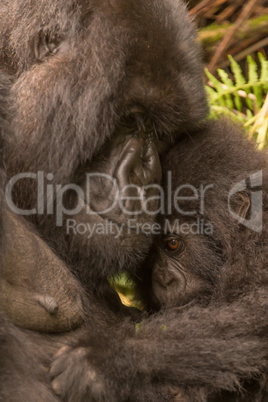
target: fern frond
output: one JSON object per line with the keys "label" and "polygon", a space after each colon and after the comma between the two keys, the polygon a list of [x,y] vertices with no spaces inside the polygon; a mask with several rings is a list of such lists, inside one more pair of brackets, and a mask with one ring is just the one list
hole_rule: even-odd
{"label": "fern frond", "polygon": [[206,86],[207,92],[209,96],[211,106],[226,107],[230,110],[236,110],[240,113],[242,113],[242,106],[243,108],[242,98],[244,98],[247,106],[246,115],[244,115],[244,121],[250,118],[259,111],[263,103],[264,94],[268,88],[268,62],[260,52],[258,55],[261,67],[260,75],[259,77],[257,64],[250,55],[247,59],[248,65],[248,81],[244,76],[240,66],[231,56],[229,56],[230,64],[234,78],[234,82],[224,70],[219,69],[218,72],[220,80],[215,77],[206,69],[205,71],[209,80],[209,86]]}
{"label": "fern frond", "polygon": [[268,78],[267,80],[268,74],[268,60],[266,60],[262,53],[258,53],[259,60],[261,65],[261,72],[260,81],[263,82],[263,86],[265,91],[268,91]]}
{"label": "fern frond", "polygon": [[262,87],[258,85],[259,76],[258,78],[258,67],[256,62],[255,62],[251,56],[247,56],[247,60],[249,68],[248,77],[249,75],[249,83],[251,83],[253,92],[256,98],[256,103],[258,110],[261,108],[263,101]]}
{"label": "fern frond", "polygon": [[246,84],[246,80],[244,76],[241,68],[239,64],[235,61],[231,55],[228,56],[231,65],[231,69],[234,75],[237,86],[241,87],[245,85]]}

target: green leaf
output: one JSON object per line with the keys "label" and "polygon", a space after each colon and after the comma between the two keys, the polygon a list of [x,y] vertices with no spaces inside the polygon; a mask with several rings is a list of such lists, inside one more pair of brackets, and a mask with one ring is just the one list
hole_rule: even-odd
{"label": "green leaf", "polygon": [[261,66],[261,73],[260,80],[262,83],[263,89],[266,91],[268,91],[268,60],[266,60],[262,53],[260,53],[259,51],[258,56]]}
{"label": "green leaf", "polygon": [[258,68],[257,64],[251,56],[248,56],[247,58],[249,69],[249,74],[248,72],[249,78],[249,83],[253,84],[252,86],[253,92],[256,98],[256,104],[258,109],[260,109],[263,102],[262,90],[261,87],[260,83],[258,83],[259,78],[258,77]]}
{"label": "green leaf", "polygon": [[248,72],[249,78],[249,83],[254,83],[258,82],[258,68],[257,64],[251,56],[247,56],[247,60],[249,68],[249,74]]}
{"label": "green leaf", "polygon": [[248,120],[252,119],[253,118],[253,114],[251,110],[247,109],[246,111],[247,119]]}
{"label": "green leaf", "polygon": [[[246,80],[244,76],[241,68],[239,64],[235,61],[231,55],[228,56],[231,66],[231,71],[233,72],[235,79],[235,86],[238,87],[238,90],[246,84]],[[253,109],[253,104],[251,100],[247,97],[246,100],[247,105],[252,111]],[[242,109],[241,100],[239,102],[237,99],[236,103],[237,102],[236,106],[239,111],[243,110]],[[251,91],[250,90],[249,88],[246,88],[244,89],[247,94]]]}
{"label": "green leaf", "polygon": [[[214,98],[214,102],[216,102],[220,104],[221,106],[225,106],[225,102],[222,95],[223,95],[224,91],[223,84],[213,75],[209,72],[207,68],[205,68],[205,72],[207,76],[212,83],[214,87],[217,94]],[[217,102],[216,100],[217,97]]]}
{"label": "green leaf", "polygon": [[[251,120],[262,106],[264,101],[264,95],[263,91],[268,90],[268,62],[260,52],[258,55],[261,67],[259,74],[258,66],[254,59],[249,55],[247,59],[248,63],[248,79],[246,79],[239,64],[230,55],[229,58],[234,79],[234,83],[229,74],[220,68],[218,71],[219,79],[213,76],[207,69],[205,70],[208,78],[211,82],[211,87],[206,86],[206,91],[209,97],[210,107],[211,112],[210,116],[216,116],[223,113],[229,114],[232,118],[237,119],[244,123]],[[246,102],[247,108],[243,107]],[[254,98],[250,96],[254,94]]]}
{"label": "green leaf", "polygon": [[221,69],[218,69],[217,71],[222,81],[227,87],[227,88],[231,89],[229,88],[234,88],[234,84],[232,80],[231,79],[225,71]]}
{"label": "green leaf", "polygon": [[238,91],[234,92],[234,97],[235,105],[236,109],[240,112],[242,112],[242,103],[241,98],[238,94],[237,92]]}
{"label": "green leaf", "polygon": [[231,55],[228,56],[228,57],[230,61],[231,66],[231,70],[233,73],[235,78],[236,86],[242,86],[246,83],[246,79],[245,78],[243,75],[240,65],[235,61]]}
{"label": "green leaf", "polygon": [[[227,73],[223,70],[222,69],[218,69],[217,71],[223,83],[226,85],[227,89],[231,89],[235,87],[234,86],[233,82],[229,77]],[[231,96],[230,93],[226,93],[224,96],[227,106],[229,109],[233,109],[234,108],[234,104]],[[242,105],[241,106],[242,108]]]}
{"label": "green leaf", "polygon": [[[254,111],[253,103],[251,99],[247,96],[245,100],[246,100],[247,107],[252,111]],[[249,92],[250,91],[246,91],[248,95]]]}
{"label": "green leaf", "polygon": [[207,76],[212,83],[214,87],[217,91],[219,93],[223,93],[224,91],[224,89],[221,82],[213,75],[209,72],[207,68],[205,68],[205,72]]}
{"label": "green leaf", "polygon": [[211,100],[212,102],[217,96],[217,92],[213,89],[207,85],[206,84],[205,89]]}

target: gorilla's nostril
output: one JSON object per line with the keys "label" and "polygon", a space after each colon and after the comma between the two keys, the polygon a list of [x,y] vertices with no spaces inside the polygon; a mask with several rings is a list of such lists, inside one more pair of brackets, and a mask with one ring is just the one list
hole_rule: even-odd
{"label": "gorilla's nostril", "polygon": [[175,278],[167,278],[166,282],[165,283],[165,284],[167,287],[171,286],[174,281],[175,283]]}

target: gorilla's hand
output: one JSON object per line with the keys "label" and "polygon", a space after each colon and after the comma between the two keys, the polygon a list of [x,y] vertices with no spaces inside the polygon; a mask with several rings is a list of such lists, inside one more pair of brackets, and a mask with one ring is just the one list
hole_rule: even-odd
{"label": "gorilla's hand", "polygon": [[56,354],[50,370],[50,375],[54,392],[66,402],[99,401],[119,402],[127,399],[128,395],[132,394],[132,390],[135,380],[135,368],[128,359],[117,361],[116,357],[122,354],[127,356],[129,352],[129,346],[123,338],[127,335],[133,335],[134,329],[133,325],[126,324],[122,330],[121,326],[110,331],[106,331],[106,334],[100,333],[96,334],[85,330],[79,340],[68,347],[61,348]]}
{"label": "gorilla's hand", "polygon": [[[98,370],[98,373],[88,359],[93,357],[93,350],[87,347],[79,347],[72,349],[68,347],[64,347],[58,351],[50,372],[52,379],[52,387],[55,393],[65,401],[71,402],[92,401],[104,401],[117,402],[125,400],[124,393],[125,384],[131,385],[129,377],[127,382],[122,379],[114,376],[113,380],[114,386],[115,377],[118,382],[122,381],[119,393],[113,394],[112,390],[115,389],[115,386],[111,387],[102,374]],[[186,402],[186,398],[182,389],[178,387],[164,386],[160,386],[157,393],[155,388],[152,400],[150,396],[150,384],[148,383],[142,393],[143,400],[158,402],[170,401],[177,402]],[[131,392],[132,395],[139,386],[138,384]],[[110,370],[114,375],[113,366]],[[146,393],[146,392],[148,392],[148,399]],[[121,390],[122,395],[119,394]],[[142,400],[140,398],[136,400]]]}
{"label": "gorilla's hand", "polygon": [[[162,358],[171,339],[164,340],[162,354],[158,356],[157,352],[161,347],[162,341],[152,340],[151,327],[145,337],[135,339],[134,335],[139,329],[134,330],[133,326],[126,321],[122,327],[114,328],[106,333],[92,334],[92,331],[85,331],[77,342],[70,346],[61,348],[56,354],[50,370],[51,385],[55,393],[66,402],[87,402],[96,401],[125,402],[131,394],[131,400],[143,401],[164,402],[168,401],[185,402],[183,389],[174,382],[159,380],[159,372],[170,375],[175,367],[166,366]],[[164,335],[161,325],[157,325],[156,332]],[[161,317],[159,323],[163,321]]]}
{"label": "gorilla's hand", "polygon": [[52,379],[52,388],[57,395],[69,401],[82,401],[85,397],[87,401],[96,400],[100,401],[104,395],[105,391],[105,382],[100,373],[96,373],[95,369],[89,363],[90,349],[85,347],[79,347],[72,349],[69,347],[63,347],[58,351],[50,372]]}

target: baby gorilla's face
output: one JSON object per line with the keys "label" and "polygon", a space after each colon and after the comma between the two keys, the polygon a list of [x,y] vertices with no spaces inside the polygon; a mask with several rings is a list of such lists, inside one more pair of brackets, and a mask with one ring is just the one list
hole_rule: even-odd
{"label": "baby gorilla's face", "polygon": [[179,227],[178,231],[160,236],[156,239],[155,246],[154,261],[152,265],[152,272],[151,277],[153,294],[157,301],[160,307],[183,307],[201,300],[203,302],[209,299],[212,292],[218,279],[218,271],[223,262],[220,259],[217,246],[215,241],[212,237],[204,235],[196,235],[192,234],[184,235],[179,234]]}

